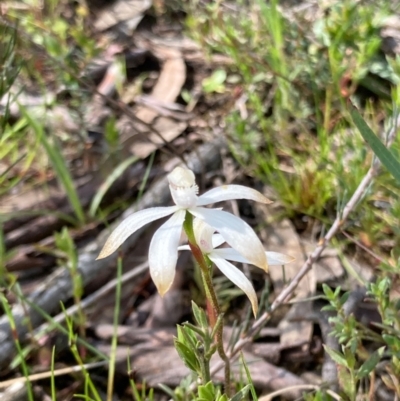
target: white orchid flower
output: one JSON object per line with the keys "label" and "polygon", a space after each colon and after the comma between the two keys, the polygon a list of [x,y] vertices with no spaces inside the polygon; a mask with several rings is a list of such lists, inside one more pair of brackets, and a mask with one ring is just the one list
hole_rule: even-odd
{"label": "white orchid flower", "polygon": [[[238,268],[228,261],[252,264],[249,260],[244,257],[233,248],[224,248],[214,249],[225,242],[224,238],[218,234],[214,234],[215,229],[196,217],[193,222],[194,235],[197,243],[203,254],[209,258],[229,280],[230,280],[246,294],[251,303],[254,315],[256,316],[258,308],[258,303],[256,294],[252,284],[248,279]],[[276,252],[265,252],[266,257],[269,265],[283,265],[292,262],[295,258]],[[178,246],[178,250],[190,250],[189,245]]]}
{"label": "white orchid flower", "polygon": [[134,213],[119,224],[107,240],[97,259],[105,258],[117,250],[128,237],[145,225],[161,218],[173,214],[155,233],[151,241],[149,251],[149,266],[151,276],[161,296],[167,292],[173,282],[178,254],[178,247],[186,212],[202,220],[218,231],[227,243],[251,263],[267,271],[268,263],[262,243],[249,225],[236,216],[218,209],[209,209],[202,206],[217,202],[235,199],[247,199],[265,203],[271,203],[264,195],[253,189],[238,185],[226,185],[212,189],[201,196],[197,196],[198,188],[195,182],[195,175],[191,170],[177,166],[168,176],[170,190],[175,206],[150,208]]}

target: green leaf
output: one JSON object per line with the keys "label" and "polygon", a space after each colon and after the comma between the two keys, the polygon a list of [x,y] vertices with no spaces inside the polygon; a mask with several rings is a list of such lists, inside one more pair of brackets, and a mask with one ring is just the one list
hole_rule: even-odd
{"label": "green leaf", "polygon": [[330,305],[327,305],[323,307],[322,306],[321,311],[336,311],[336,308]]}
{"label": "green leaf", "polygon": [[[196,333],[201,337],[204,339],[206,335],[202,330],[202,329],[188,322],[184,322],[183,325],[184,328],[187,328],[191,330],[191,332],[195,332]],[[195,340],[192,338],[191,336],[191,340]],[[191,335],[193,333],[190,333],[190,337]],[[187,334],[187,331],[186,332]]]}
{"label": "green leaf", "polygon": [[30,113],[20,105],[19,106],[21,112],[26,119],[44,148],[48,156],[57,175],[58,180],[61,182],[71,205],[80,223],[84,225],[85,219],[84,212],[77,192],[75,188],[74,183],[63,156],[56,143],[52,144],[49,141],[42,125],[39,124],[36,119],[32,117]]}
{"label": "green leaf", "polygon": [[200,370],[200,367],[195,354],[190,349],[190,348],[176,339],[175,339],[174,343],[177,351],[180,357],[186,366],[193,371],[199,374]]}
{"label": "green leaf", "polygon": [[89,212],[90,216],[94,217],[99,206],[103,198],[114,182],[119,178],[120,178],[127,168],[138,160],[138,157],[134,156],[131,156],[118,165],[107,177],[98,190],[93,199],[90,206]]}
{"label": "green leaf", "polygon": [[248,384],[250,386],[250,390],[252,395],[252,399],[254,400],[258,400],[258,398],[255,390],[250,372],[250,371],[244,357],[243,353],[241,352],[240,358],[243,365],[245,371]]}
{"label": "green leaf", "polygon": [[225,88],[224,84],[227,77],[227,74],[225,70],[220,69],[215,71],[214,71],[210,77],[204,79],[202,83],[203,89],[205,93],[210,93],[214,92],[223,93],[225,89]]}
{"label": "green leaf", "polygon": [[360,132],[364,139],[370,146],[383,165],[384,165],[393,177],[400,183],[400,163],[393,154],[381,141],[374,133],[366,123],[363,118],[354,106],[350,106],[350,113],[354,123]]}
{"label": "green leaf", "polygon": [[370,355],[370,356],[361,366],[356,374],[356,378],[360,379],[370,374],[375,368],[381,359],[385,349],[385,345]]}
{"label": "green leaf", "polygon": [[195,336],[193,331],[188,327],[187,326],[183,326],[177,325],[178,340],[181,342],[192,349],[193,350],[196,348],[197,340],[196,336]]}
{"label": "green leaf", "polygon": [[378,284],[378,288],[380,292],[382,295],[386,293],[391,286],[391,281],[389,277],[385,277],[381,279]]}
{"label": "green leaf", "polygon": [[252,386],[251,384],[248,384],[244,387],[232,397],[230,401],[240,401],[244,399],[247,395]]}
{"label": "green leaf", "polygon": [[346,360],[342,354],[324,345],[324,348],[325,350],[334,361],[338,364],[342,366],[348,367],[348,364]]}
{"label": "green leaf", "polygon": [[169,397],[170,397],[174,400],[176,400],[176,395],[172,389],[165,385],[161,383],[157,385],[163,390],[163,391],[167,393]]}
{"label": "green leaf", "polygon": [[392,335],[384,334],[381,336],[388,345],[390,347],[396,351],[399,351],[400,349],[400,339],[397,337]]}
{"label": "green leaf", "polygon": [[324,293],[328,299],[332,299],[334,296],[334,294],[331,288],[327,285],[323,283],[322,286],[322,288]]}
{"label": "green leaf", "polygon": [[354,400],[355,398],[356,387],[352,376],[347,368],[343,366],[339,365],[338,368],[338,380],[340,385],[343,390],[343,391],[347,396],[348,397],[344,399]]}
{"label": "green leaf", "polygon": [[[353,370],[355,366],[356,362],[355,354],[355,350],[351,350],[351,348],[344,348],[344,352],[343,350],[345,360],[346,360],[348,368]],[[357,339],[355,342],[356,346],[358,343]]]}
{"label": "green leaf", "polygon": [[207,383],[207,384],[199,386],[198,389],[198,393],[200,398],[205,400],[206,401],[214,401],[215,399],[215,390],[214,385],[211,381]]}
{"label": "green leaf", "polygon": [[199,308],[196,303],[192,301],[192,310],[197,324],[203,328],[207,328],[208,326],[207,319],[205,314],[204,311]]}
{"label": "green leaf", "polygon": [[[217,335],[218,331],[223,323],[224,325],[224,318],[223,320],[224,314],[220,314],[218,317],[214,327],[211,333],[211,338],[213,338]],[[220,292],[219,294],[221,294]]]}
{"label": "green leaf", "polygon": [[345,292],[340,298],[340,304],[343,305],[347,302],[348,298],[349,298],[350,292]]}

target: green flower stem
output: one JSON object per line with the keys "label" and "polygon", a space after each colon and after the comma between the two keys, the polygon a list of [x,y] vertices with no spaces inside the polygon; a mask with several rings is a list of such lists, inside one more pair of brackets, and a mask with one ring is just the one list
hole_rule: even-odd
{"label": "green flower stem", "polygon": [[[222,315],[220,309],[218,301],[212,281],[211,272],[210,274],[211,267],[196,242],[193,229],[193,217],[190,213],[186,213],[184,224],[183,226],[188,238],[189,246],[196,261],[201,270],[203,281],[205,285],[206,295],[212,306],[214,314],[213,319],[212,317],[214,327],[217,319],[222,319]],[[230,394],[230,361],[225,352],[223,344],[223,325],[221,322],[216,329],[216,334],[217,350],[220,357],[223,361],[225,365],[225,393],[229,398]]]}
{"label": "green flower stem", "polygon": [[202,352],[201,353],[200,362],[200,367],[202,374],[203,383],[204,385],[211,381],[210,365],[210,361],[207,358],[205,354],[204,349],[201,352],[198,348],[198,353]]}
{"label": "green flower stem", "polygon": [[[218,306],[216,309],[215,304],[212,299],[213,295],[209,290],[211,284],[211,287],[212,285],[212,279],[210,285],[210,281],[204,273],[202,268],[201,273],[203,285],[205,289],[207,301],[207,312],[209,320],[209,324],[213,330],[215,326],[218,318]],[[206,260],[207,267],[209,265]],[[195,258],[197,262],[197,258],[195,257]],[[211,279],[211,275],[209,274],[209,275]],[[193,254],[193,250],[192,248],[192,252]],[[198,261],[197,264],[199,265]],[[210,268],[209,266],[208,269]]]}

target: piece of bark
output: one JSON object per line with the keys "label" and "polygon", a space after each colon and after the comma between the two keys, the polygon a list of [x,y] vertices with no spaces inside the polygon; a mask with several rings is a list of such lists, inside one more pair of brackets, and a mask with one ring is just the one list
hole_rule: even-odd
{"label": "piece of bark", "polygon": [[[5,238],[4,242],[7,249],[13,248],[19,245],[26,244],[39,241],[65,225],[65,221],[55,214],[49,214],[37,217],[26,224],[8,233]],[[78,188],[77,192],[82,206],[85,207],[89,204],[99,185],[99,177],[96,178],[79,188]],[[72,207],[66,203],[65,205],[58,208],[59,212],[64,213],[70,216],[74,214]],[[119,180],[119,185],[124,184]],[[66,197],[64,201],[68,201]]]}
{"label": "piece of bark", "polygon": [[[338,256],[338,252],[332,248],[326,248],[319,259],[315,264],[314,270],[317,283],[321,284],[329,282],[336,281],[341,278],[344,274],[344,269],[340,260]],[[316,247],[318,243],[312,242],[302,243],[307,253],[312,252]]]}
{"label": "piece of bark", "polygon": [[[13,223],[10,222],[9,225],[18,226],[13,230],[9,231],[5,238],[5,246],[9,249],[22,244],[38,241],[48,236],[65,223],[60,217],[54,214],[48,214],[31,219],[27,221],[24,219],[20,220],[18,219]],[[99,182],[99,176],[77,189],[78,196],[83,207],[88,205],[97,189]],[[60,212],[70,215],[73,215],[72,207],[69,205],[67,196],[57,197],[47,201],[44,201],[39,205],[44,207],[49,206],[53,209],[55,208]],[[28,223],[21,226],[17,222],[22,221]]]}
{"label": "piece of bark", "polygon": [[[318,321],[321,331],[322,339],[325,346],[334,351],[340,352],[340,346],[336,337],[332,335],[332,327],[329,322],[329,317],[333,315],[327,313],[320,310],[320,304],[316,304],[315,308],[317,315]],[[338,391],[338,376],[337,367],[335,362],[328,353],[329,352],[324,351],[324,356],[321,375],[324,383],[328,384],[329,388],[334,391]]]}
{"label": "piece of bark", "polygon": [[[84,248],[79,250],[78,261],[78,270],[81,275],[83,285],[88,285],[103,271],[117,262],[118,252],[105,259],[95,260],[111,231],[124,219],[137,210],[158,206],[164,206],[172,202],[166,175],[154,184],[143,196],[140,201],[125,211],[121,218],[100,234]],[[72,294],[72,282],[69,270],[65,267],[60,267],[43,282],[29,297],[29,302],[49,314],[53,313],[58,310],[60,303],[68,300]],[[220,149],[226,146],[224,138],[219,137],[214,140],[201,146],[187,157],[188,167],[198,174],[215,167],[220,161]],[[26,304],[24,309],[21,304],[15,304],[12,309],[13,319],[16,324],[16,331],[22,342],[28,332],[27,319],[34,328],[43,321],[42,315],[35,309]],[[0,367],[4,367],[8,363],[15,353],[15,346],[12,337],[8,316],[1,316],[0,321]],[[129,237],[121,247],[121,251],[125,252],[134,245],[142,233],[143,229]]]}
{"label": "piece of bark", "polygon": [[145,326],[151,328],[155,328],[175,326],[180,320],[183,314],[183,295],[181,290],[177,289],[170,290],[162,297],[156,294],[152,309],[150,314],[146,322]]}
{"label": "piece of bark", "polygon": [[[17,246],[34,242],[38,242],[66,224],[64,220],[59,216],[55,214],[51,214],[37,217],[26,224],[9,232],[5,238],[5,244],[7,249],[13,248]],[[126,194],[128,190],[139,182],[145,168],[141,161],[127,169],[121,177],[120,177],[112,184],[102,200],[102,205],[106,205],[117,196],[122,194]],[[92,177],[92,180],[81,187],[77,190],[80,201],[82,207],[88,207],[94,196],[97,192],[103,180],[100,172]],[[73,217],[74,213],[68,201],[67,197],[64,197],[64,205],[58,207],[58,211]],[[75,236],[79,237],[79,232],[75,232]],[[46,245],[48,239],[44,239]],[[155,176],[152,173],[150,177]],[[54,239],[49,240],[54,242]],[[26,248],[28,251],[30,248]]]}
{"label": "piece of bark", "polygon": [[153,296],[151,296],[140,303],[140,305],[133,311],[129,315],[126,319],[125,324],[132,328],[136,328],[143,327],[146,321],[152,310],[154,301]]}
{"label": "piece of bark", "polygon": [[151,6],[152,2],[151,0],[117,0],[110,5],[99,12],[96,20],[94,26],[97,30],[102,31],[106,30],[118,25],[125,24],[132,32],[142,19],[145,11]]}
{"label": "piece of bark", "polygon": [[[139,346],[140,343],[143,346],[152,346],[156,347],[163,346],[168,346],[172,344],[173,336],[176,335],[176,327],[172,327],[159,329],[147,328],[145,327],[132,329],[131,327],[124,325],[119,325],[117,328],[117,337],[119,345]],[[96,334],[101,340],[108,341],[112,339],[114,331],[114,324],[101,324],[93,328]]]}
{"label": "piece of bark", "polygon": [[155,98],[152,96],[143,95],[135,97],[135,102],[139,105],[145,106],[150,108],[157,112],[159,116],[166,117],[170,117],[176,120],[187,121],[195,117],[195,115],[186,111],[186,107],[177,103],[171,102],[162,101]]}
{"label": "piece of bark", "polygon": [[56,94],[47,90],[42,94],[29,94],[25,89],[25,85],[17,79],[9,90],[0,100],[0,115],[7,111],[8,115],[15,119],[21,118],[21,106],[25,108],[32,118],[39,121],[48,128],[50,132],[62,132],[70,134],[77,134],[80,130],[79,118],[78,114],[66,106],[57,104]]}
{"label": "piece of bark", "polygon": [[[294,387],[308,384],[303,379],[285,369],[278,367],[252,355],[245,352],[243,352],[244,358],[248,366],[254,386],[263,390],[276,391],[283,388],[287,388],[289,390],[285,394],[285,398],[289,400],[294,400],[301,399],[302,395],[302,390],[297,389]],[[233,366],[234,374],[239,375],[239,371],[241,371],[243,376],[243,367],[238,364]],[[223,380],[223,373],[221,370],[217,376],[222,383]]]}
{"label": "piece of bark", "polygon": [[103,78],[97,87],[97,91],[85,109],[84,121],[86,126],[90,129],[96,129],[99,127],[103,126],[108,117],[110,117],[112,113],[111,109],[106,104],[107,97],[111,97],[123,84],[126,80],[126,73],[120,62],[115,59],[108,66]]}
{"label": "piece of bark", "polygon": [[[148,261],[141,264],[126,272],[119,278],[115,277],[109,281],[96,291],[90,292],[88,296],[82,299],[78,305],[74,304],[57,315],[53,316],[51,322],[44,323],[35,329],[33,334],[36,343],[42,343],[43,339],[43,333],[48,333],[54,323],[63,324],[67,318],[76,315],[82,310],[88,311],[92,306],[97,304],[99,299],[106,297],[111,293],[114,292],[117,285],[121,284],[123,288],[131,286],[135,281],[139,280],[139,277],[144,274],[148,274]],[[56,333],[57,336],[60,336],[60,333]],[[128,265],[133,265],[129,262],[128,260]],[[47,334],[44,335],[46,341]]]}
{"label": "piece of bark", "polygon": [[250,345],[251,352],[253,353],[255,357],[261,357],[265,360],[272,364],[277,365],[281,358],[281,343],[261,343],[257,342]]}
{"label": "piece of bark", "polygon": [[[55,247],[55,238],[51,236],[39,241],[33,245],[22,245],[17,247],[14,251],[16,253],[5,265],[8,272],[23,271],[32,270],[36,268],[43,270],[54,266],[56,261],[56,256],[44,252],[43,249],[51,249]],[[70,229],[69,233],[74,242],[77,246],[88,237],[97,235],[98,227],[101,223],[97,222],[93,222],[86,225],[81,229]],[[24,274],[20,274],[19,277],[24,277]]]}
{"label": "piece of bark", "polygon": [[33,214],[25,214],[21,216],[12,217],[3,223],[3,230],[4,235],[38,217],[31,212],[43,210],[53,211],[57,209],[66,203],[66,197],[57,188],[53,188],[46,184],[50,188],[48,189],[41,188],[32,190],[7,197],[7,196],[2,197],[2,202],[0,212],[6,214],[10,212],[30,212]]}
{"label": "piece of bark", "polygon": [[[16,382],[8,387],[4,392],[0,393],[0,401],[25,401],[29,399],[28,394],[28,389],[26,383],[20,382]],[[43,400],[43,391],[37,387],[33,387],[33,392],[34,401],[39,401]]]}
{"label": "piece of bark", "polygon": [[136,135],[130,148],[131,153],[143,159],[147,157],[158,148],[164,144],[172,141],[185,131],[187,127],[187,123],[183,121],[176,121],[170,118],[164,117],[158,117],[153,125],[156,130],[162,134],[162,138],[155,134],[147,132],[147,133],[140,135]]}
{"label": "piece of bark", "polygon": [[[54,214],[49,214],[36,218],[30,223],[12,231],[5,237],[4,244],[7,250],[20,245],[36,242],[52,234],[66,224],[60,217]],[[68,206],[64,208],[60,210],[69,215],[73,214],[72,208]]]}
{"label": "piece of bark", "polygon": [[[145,326],[149,328],[172,327],[179,323],[184,311],[183,297],[182,292],[178,289],[171,289],[161,298],[157,292],[149,298],[150,311],[146,314]],[[88,311],[92,325],[96,326],[99,324],[112,324],[114,318],[115,308],[115,293],[113,292],[100,299]],[[136,297],[134,292],[131,286],[124,286],[121,290],[121,308],[119,320],[120,324],[125,318],[131,308],[132,303]]]}
{"label": "piece of bark", "polygon": [[364,261],[359,258],[354,257],[352,258],[346,258],[345,265],[346,269],[348,272],[346,279],[342,284],[341,282],[341,289],[351,291],[357,288],[361,283],[370,282],[373,280],[374,275],[374,271],[373,267],[368,264]]}
{"label": "piece of bark", "polygon": [[382,40],[381,47],[384,53],[391,55],[389,56],[394,56],[400,54],[400,17],[397,15],[392,15],[384,20],[381,27],[380,34]]}
{"label": "piece of bark", "polygon": [[[140,106],[135,109],[135,114],[139,120],[146,124],[132,121],[127,117],[121,118],[117,125],[121,129],[123,139],[125,136],[125,146],[129,147],[131,153],[141,158],[145,158],[162,145],[170,142],[178,136],[187,128],[187,121],[179,121],[171,117],[161,116],[159,112],[150,106]],[[150,95],[146,100],[148,102],[152,101],[156,104],[158,102],[173,103],[180,93],[183,85],[186,79],[186,66],[180,52],[172,49],[164,48],[162,49],[157,49],[156,56],[161,59],[163,63],[159,77]],[[159,135],[148,128],[148,124],[152,124],[154,129],[159,133]]]}
{"label": "piece of bark", "polygon": [[25,401],[28,397],[26,385],[25,383],[19,382],[20,383],[15,383],[7,388],[6,391],[0,394],[0,399],[3,401]]}
{"label": "piece of bark", "polygon": [[39,269],[44,270],[51,267],[55,265],[56,259],[54,256],[35,252],[36,251],[34,247],[29,245],[19,247],[16,255],[11,258],[5,265],[7,271],[10,272],[22,271],[26,270]]}

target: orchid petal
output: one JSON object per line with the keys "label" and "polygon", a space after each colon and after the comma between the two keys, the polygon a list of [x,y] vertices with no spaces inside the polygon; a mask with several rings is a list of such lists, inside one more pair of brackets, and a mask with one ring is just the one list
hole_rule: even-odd
{"label": "orchid petal", "polygon": [[213,251],[213,255],[214,255],[221,258],[235,262],[242,263],[250,264],[250,262],[236,250],[232,248],[218,248],[220,249],[216,249]]}
{"label": "orchid petal", "polygon": [[154,234],[150,244],[149,253],[149,267],[151,276],[161,296],[163,296],[169,289],[172,284],[175,274],[176,265],[178,256],[178,247],[182,231],[182,226],[185,218],[186,210],[179,210],[173,214],[173,216],[162,225]]}
{"label": "orchid petal", "polygon": [[[249,260],[244,257],[240,254],[234,249],[230,248],[221,248],[213,250],[213,254],[221,258],[232,261],[242,263],[250,263]],[[293,261],[294,259],[293,257],[283,254],[275,252],[270,252],[265,252],[269,266],[280,265],[284,265]]]}
{"label": "orchid petal", "polygon": [[248,297],[251,303],[253,311],[254,316],[258,315],[257,314],[258,308],[258,302],[256,294],[254,289],[251,283],[243,273],[232,264],[224,259],[214,256],[214,252],[209,255],[210,260],[216,265],[223,274],[244,292]]}
{"label": "orchid petal", "polygon": [[[212,243],[212,251],[215,247],[216,248],[226,242],[224,238],[219,234],[213,234],[211,239]],[[178,251],[187,250],[191,250],[188,244],[186,245],[182,245],[178,247]],[[193,221],[195,222],[198,220],[202,221],[204,220],[198,219],[197,218]],[[195,235],[196,233],[196,227],[195,229]],[[213,231],[215,231],[214,228]]]}
{"label": "orchid petal", "polygon": [[193,228],[195,239],[197,244],[200,248],[202,252],[206,254],[210,253],[213,249],[212,237],[215,231],[215,229],[206,223],[203,219],[195,218],[193,221]]}
{"label": "orchid petal", "polygon": [[108,238],[97,259],[105,258],[117,250],[128,237],[145,225],[159,219],[167,216],[173,213],[177,210],[177,206],[173,206],[169,207],[158,207],[142,210],[131,215],[121,222]]}
{"label": "orchid petal", "polygon": [[268,272],[268,264],[263,245],[251,227],[241,219],[229,213],[223,211],[203,208],[195,208],[188,210],[191,214],[202,219],[219,232],[230,246],[235,249],[251,263]]}
{"label": "orchid petal", "polygon": [[266,254],[269,266],[270,265],[277,266],[281,266],[292,262],[296,259],[294,257],[284,254],[276,252],[267,251]]}
{"label": "orchid petal", "polygon": [[216,248],[226,242],[224,238],[223,238],[221,234],[214,234],[212,237],[212,242],[213,248]]}
{"label": "orchid petal", "polygon": [[219,187],[211,189],[202,195],[198,197],[196,205],[201,206],[223,201],[237,199],[246,199],[268,204],[272,202],[258,191],[254,190],[254,189],[239,185],[224,185]]}

